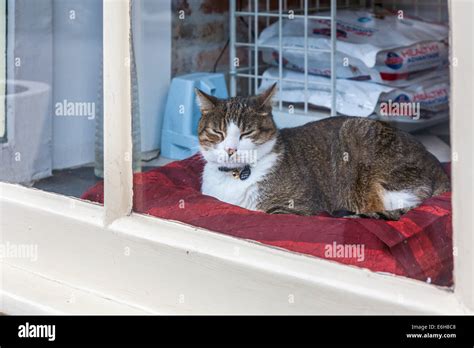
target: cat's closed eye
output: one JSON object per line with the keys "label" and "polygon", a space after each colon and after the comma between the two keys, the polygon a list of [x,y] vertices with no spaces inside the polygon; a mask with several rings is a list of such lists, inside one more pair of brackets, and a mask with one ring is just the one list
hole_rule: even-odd
{"label": "cat's closed eye", "polygon": [[225,133],[220,130],[212,128],[206,128],[206,132],[211,135],[216,135],[223,139],[225,138]]}
{"label": "cat's closed eye", "polygon": [[213,132],[217,134],[218,135],[223,139],[225,138],[225,136],[224,132],[223,132],[219,130],[213,129]]}
{"label": "cat's closed eye", "polygon": [[201,144],[205,144],[208,146],[222,142],[225,138],[225,133],[219,129],[215,129],[211,127],[205,127],[199,134],[199,140]]}
{"label": "cat's closed eye", "polygon": [[256,131],[254,130],[248,130],[248,131],[241,133],[240,138],[241,139],[254,133]]}

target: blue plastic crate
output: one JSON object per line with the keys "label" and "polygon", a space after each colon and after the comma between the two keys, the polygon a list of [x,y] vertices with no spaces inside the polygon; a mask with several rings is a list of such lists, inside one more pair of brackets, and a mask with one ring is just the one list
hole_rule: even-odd
{"label": "blue plastic crate", "polygon": [[176,77],[172,80],[168,95],[163,123],[161,145],[161,155],[168,158],[181,160],[188,157],[198,152],[197,126],[201,115],[200,109],[196,101],[195,88],[198,88],[208,94],[220,98],[228,98],[228,94],[224,74],[220,73],[195,73]]}

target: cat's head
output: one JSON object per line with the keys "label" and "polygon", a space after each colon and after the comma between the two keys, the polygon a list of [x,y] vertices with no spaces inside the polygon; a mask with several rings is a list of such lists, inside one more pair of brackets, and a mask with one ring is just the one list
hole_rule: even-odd
{"label": "cat's head", "polygon": [[208,162],[227,167],[236,168],[255,163],[261,158],[271,152],[276,141],[277,129],[272,116],[271,99],[276,90],[276,83],[260,95],[249,97],[237,97],[226,99],[219,99],[196,89],[197,99],[200,106],[202,115],[198,127],[198,134],[201,152],[203,156]]}

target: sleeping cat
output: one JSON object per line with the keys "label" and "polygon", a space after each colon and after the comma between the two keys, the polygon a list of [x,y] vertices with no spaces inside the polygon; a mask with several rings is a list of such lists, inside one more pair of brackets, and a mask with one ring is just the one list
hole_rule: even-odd
{"label": "sleeping cat", "polygon": [[429,197],[449,191],[450,183],[438,160],[431,154],[412,136],[379,121],[355,117],[332,117],[293,128],[277,129],[272,117],[271,99],[276,89],[274,85],[261,95],[250,97],[238,97],[222,100],[196,90],[202,113],[198,128],[200,151],[206,161],[202,179],[202,193],[244,208],[271,213],[285,213],[307,215],[329,212],[335,216],[368,217],[394,220]]}

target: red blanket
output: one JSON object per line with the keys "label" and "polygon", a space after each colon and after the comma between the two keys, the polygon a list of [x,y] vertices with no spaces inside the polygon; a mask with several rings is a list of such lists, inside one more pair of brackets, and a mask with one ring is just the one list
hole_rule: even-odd
{"label": "red blanket", "polygon": [[[212,197],[200,194],[200,179],[203,167],[203,160],[197,155],[188,159],[171,163],[163,167],[134,175],[134,211],[168,219],[175,220],[232,236],[258,241],[262,243],[351,265],[367,268],[373,271],[397,274],[448,287],[453,284],[452,271],[453,267],[451,193],[447,193],[427,200],[420,206],[408,212],[398,221],[387,221],[368,219],[333,218],[326,214],[315,216],[275,215],[251,211],[222,202]],[[103,203],[103,183],[98,183],[84,194],[81,198]]]}

